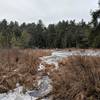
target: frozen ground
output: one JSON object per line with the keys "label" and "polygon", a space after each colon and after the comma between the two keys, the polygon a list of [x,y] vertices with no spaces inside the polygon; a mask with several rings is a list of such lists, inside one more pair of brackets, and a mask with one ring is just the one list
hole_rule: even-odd
{"label": "frozen ground", "polygon": [[[52,82],[48,76],[48,75],[46,76],[42,76],[42,77],[38,82],[38,88],[32,91],[27,91],[24,95],[22,92],[23,87],[19,86],[12,92],[13,91],[9,91],[6,95],[6,93],[2,94],[0,94],[0,100],[38,100],[36,99],[42,97],[46,95],[52,91],[52,87],[51,82]],[[92,56],[100,56],[100,51],[96,51],[90,50],[82,51],[76,50],[78,51],[66,51],[62,50],[64,51],[53,51],[52,55],[51,56],[47,56],[39,58],[43,61],[40,63],[38,70],[41,71],[45,69],[45,67],[46,66],[42,65],[42,62],[44,62],[48,64],[54,64],[56,67],[56,69],[59,68],[58,63],[58,61],[64,58],[65,57],[71,56],[74,55],[78,55],[85,56],[83,55]],[[52,98],[43,98],[45,99],[40,99],[43,100],[52,100]]]}
{"label": "frozen ground", "polygon": [[[63,59],[63,58],[75,55],[88,56],[100,56],[100,51],[89,50],[81,51],[80,50],[74,51],[68,51],[62,50],[64,51],[54,51],[51,56],[48,56],[40,58],[43,62],[46,62],[48,64],[54,64],[56,66],[56,70],[59,66],[58,65],[58,61]],[[42,65],[41,64],[40,69],[44,69],[45,67]]]}

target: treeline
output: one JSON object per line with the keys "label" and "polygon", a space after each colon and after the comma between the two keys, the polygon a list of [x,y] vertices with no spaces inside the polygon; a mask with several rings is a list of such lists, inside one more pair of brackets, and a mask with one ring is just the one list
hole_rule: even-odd
{"label": "treeline", "polygon": [[35,23],[28,23],[30,24],[22,23],[20,26],[18,22],[12,22],[12,20],[9,24],[5,19],[0,22],[0,47],[3,48],[39,48],[73,48],[71,47],[80,48],[85,48],[92,47],[99,48],[100,46],[100,23],[98,20],[98,19],[100,16],[100,10],[98,10],[92,13],[92,22],[91,24],[87,24],[82,20],[81,22],[77,23],[76,24],[75,20],[67,21],[61,21],[56,24],[50,24],[46,27],[40,19],[37,24]]}
{"label": "treeline", "polygon": [[10,22],[8,25],[8,23],[4,18],[4,20],[0,22],[0,47],[6,48],[7,47],[12,47],[33,48],[59,48],[76,47],[87,47],[89,46],[88,41],[88,36],[90,31],[90,27],[84,22],[83,21],[79,23],[76,24],[75,21],[69,21],[71,22],[65,21],[59,22],[59,23],[55,25],[53,24],[48,25],[48,27],[45,27],[40,19],[37,24],[33,23],[29,24],[24,23],[20,25],[19,26],[18,22]]}

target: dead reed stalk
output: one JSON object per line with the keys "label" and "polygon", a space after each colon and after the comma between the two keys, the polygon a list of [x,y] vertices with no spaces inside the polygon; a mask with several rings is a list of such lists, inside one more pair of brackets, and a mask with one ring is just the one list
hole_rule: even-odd
{"label": "dead reed stalk", "polygon": [[100,100],[100,57],[93,57],[83,56],[85,57],[81,56],[71,56],[73,57],[69,57],[59,62],[59,67],[60,67],[58,71],[52,73],[52,76],[51,76],[53,80],[53,89],[54,87],[53,92],[54,100]]}

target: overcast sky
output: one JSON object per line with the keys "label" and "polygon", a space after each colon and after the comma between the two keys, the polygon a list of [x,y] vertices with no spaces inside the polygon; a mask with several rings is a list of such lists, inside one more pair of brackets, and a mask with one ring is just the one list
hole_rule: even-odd
{"label": "overcast sky", "polygon": [[44,23],[44,24],[48,25],[46,24],[52,23],[56,23],[60,20],[61,20],[65,19],[63,20],[77,19],[75,20],[79,21],[83,18],[86,21],[90,21],[91,15],[90,17],[90,12],[91,8],[93,10],[97,8],[98,8],[98,0],[0,0],[0,20],[1,20],[5,18],[9,21],[13,20],[14,22],[15,20],[21,23],[24,22],[36,22],[40,19],[42,19]]}

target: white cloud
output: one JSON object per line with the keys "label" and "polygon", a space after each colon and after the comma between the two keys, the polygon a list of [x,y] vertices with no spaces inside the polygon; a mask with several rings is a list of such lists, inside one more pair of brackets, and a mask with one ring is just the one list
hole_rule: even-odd
{"label": "white cloud", "polygon": [[35,22],[39,20],[40,19],[42,19],[45,24],[58,22],[60,20],[75,19],[79,21],[80,20],[83,18],[84,20],[89,21],[90,19],[90,10],[93,9],[97,8],[98,4],[97,6],[98,0],[0,0],[0,20],[5,18],[9,20],[16,20],[20,22],[32,22],[36,21]]}

